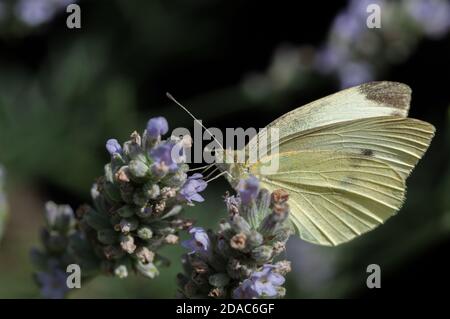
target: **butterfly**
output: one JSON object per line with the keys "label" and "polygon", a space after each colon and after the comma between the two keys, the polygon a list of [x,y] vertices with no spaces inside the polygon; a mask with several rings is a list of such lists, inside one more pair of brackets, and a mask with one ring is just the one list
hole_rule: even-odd
{"label": "butterfly", "polygon": [[[227,172],[229,181],[233,183],[251,174],[258,178],[262,187],[272,191],[282,188],[289,193],[290,219],[297,235],[304,240],[319,245],[334,246],[347,242],[375,228],[397,213],[405,200],[406,186],[406,179],[428,148],[435,133],[434,126],[426,122],[408,117],[411,98],[411,87],[401,83],[383,81],[367,83],[341,91],[308,104],[285,114],[272,122],[253,139],[260,139],[270,128],[276,128],[280,134],[276,152],[268,152],[266,156],[254,162],[220,164],[221,169]],[[278,169],[274,171],[263,170],[264,164],[274,160],[278,161]],[[246,148],[248,152],[254,151],[257,144],[250,141]]]}
{"label": "butterfly", "polygon": [[[245,148],[246,154],[256,151],[259,140],[267,140],[264,135],[272,129],[277,129],[279,139],[276,148],[269,142],[267,154],[255,161],[225,161],[222,152],[217,152],[222,160],[216,164],[234,188],[239,181],[252,175],[258,178],[262,187],[272,191],[283,189],[289,193],[290,219],[297,235],[304,240],[318,245],[335,246],[349,241],[375,228],[397,213],[405,201],[406,179],[428,148],[435,133],[434,126],[426,122],[408,117],[411,98],[411,87],[401,83],[382,81],[367,83],[338,92],[288,112],[272,122],[252,139]],[[266,163],[277,161],[277,170],[264,170]],[[236,151],[221,150],[229,156],[236,158]]]}

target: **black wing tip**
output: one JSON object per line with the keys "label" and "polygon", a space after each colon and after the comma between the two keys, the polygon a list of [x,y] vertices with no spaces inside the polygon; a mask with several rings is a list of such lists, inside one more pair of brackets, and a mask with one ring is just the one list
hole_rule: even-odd
{"label": "black wing tip", "polygon": [[409,109],[411,99],[411,95],[412,91],[410,87],[404,83],[387,81],[380,81],[376,82],[371,82],[360,85],[359,88],[360,92],[369,100],[373,101],[379,104],[388,105],[401,110],[405,110]]}

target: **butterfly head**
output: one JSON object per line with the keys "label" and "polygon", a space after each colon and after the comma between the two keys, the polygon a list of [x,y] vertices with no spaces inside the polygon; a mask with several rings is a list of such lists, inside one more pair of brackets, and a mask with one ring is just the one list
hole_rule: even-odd
{"label": "butterfly head", "polygon": [[215,159],[215,164],[219,169],[225,176],[228,181],[232,186],[232,187],[236,187],[241,179],[247,178],[249,174],[248,169],[245,164],[239,160],[238,152],[231,150],[216,150]]}

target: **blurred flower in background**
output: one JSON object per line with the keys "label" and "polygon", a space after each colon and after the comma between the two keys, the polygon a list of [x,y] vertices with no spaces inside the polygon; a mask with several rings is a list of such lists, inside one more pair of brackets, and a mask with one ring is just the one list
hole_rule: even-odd
{"label": "blurred flower in background", "polygon": [[66,7],[70,4],[77,3],[77,0],[20,0],[10,1],[0,0],[0,21],[8,17],[18,20],[29,27],[37,27],[52,20],[58,13],[64,12]]}
{"label": "blurred flower in background", "polygon": [[411,16],[419,25],[427,36],[434,38],[441,38],[447,33],[450,28],[450,2],[443,0],[412,0],[408,1],[405,1],[408,12]]}
{"label": "blurred flower in background", "polygon": [[[434,39],[441,38],[450,31],[450,3],[446,0],[385,1],[381,0],[351,0],[346,7],[339,12],[331,24],[326,41],[316,49],[308,45],[295,46],[283,44],[275,52],[271,63],[264,73],[253,73],[244,78],[242,85],[244,93],[250,98],[258,101],[275,94],[279,94],[291,90],[294,86],[298,91],[308,86],[308,80],[318,76],[330,76],[335,78],[343,89],[376,79],[386,73],[390,65],[401,63],[410,56],[420,41],[428,37]],[[381,28],[367,28],[366,21],[369,15],[367,8],[369,4],[376,4],[380,6],[381,12]]]}
{"label": "blurred flower in background", "polygon": [[36,26],[47,22],[53,18],[55,14],[65,9],[67,5],[71,4],[76,2],[76,0],[19,0],[15,8],[15,13],[17,17],[24,23],[30,26]]}

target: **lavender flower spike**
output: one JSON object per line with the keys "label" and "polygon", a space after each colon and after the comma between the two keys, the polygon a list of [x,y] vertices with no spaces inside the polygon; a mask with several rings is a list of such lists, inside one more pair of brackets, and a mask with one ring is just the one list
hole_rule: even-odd
{"label": "lavender flower spike", "polygon": [[203,178],[202,174],[196,173],[189,177],[188,178],[180,191],[180,195],[191,204],[193,200],[194,201],[199,202],[203,202],[204,198],[199,194],[198,193],[202,191],[207,187],[207,183],[203,180]]}

